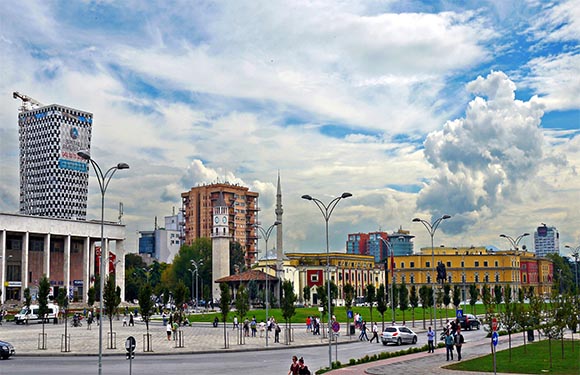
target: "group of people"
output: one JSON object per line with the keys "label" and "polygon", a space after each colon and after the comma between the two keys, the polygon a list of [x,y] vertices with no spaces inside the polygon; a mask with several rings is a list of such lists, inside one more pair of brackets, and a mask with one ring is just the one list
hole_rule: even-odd
{"label": "group of people", "polygon": [[[444,341],[446,349],[446,357],[447,361],[454,359],[454,350],[458,351],[457,352],[457,358],[459,362],[462,358],[462,346],[465,341],[463,334],[461,332],[461,328],[458,320],[450,322],[448,320],[444,332]],[[428,353],[434,353],[434,347],[435,333],[432,329],[432,327],[428,327],[427,335],[428,343]]]}
{"label": "group of people", "polygon": [[311,373],[307,366],[305,365],[303,357],[297,358],[297,356],[293,356],[288,375],[311,375]]}
{"label": "group of people", "polygon": [[124,314],[123,321],[123,326],[134,326],[134,316],[132,312],[131,313],[130,311],[128,319],[126,314]]}
{"label": "group of people", "polygon": [[309,331],[314,335],[320,335],[320,318],[316,317],[308,316],[306,320],[306,327],[307,331]]}

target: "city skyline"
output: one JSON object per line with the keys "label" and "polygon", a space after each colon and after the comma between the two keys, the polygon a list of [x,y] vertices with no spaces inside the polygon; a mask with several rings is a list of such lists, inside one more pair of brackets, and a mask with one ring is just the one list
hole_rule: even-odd
{"label": "city skyline", "polygon": [[[287,5],[283,2],[216,3],[194,2],[24,2],[0,8],[0,52],[2,56],[0,112],[0,212],[16,213],[19,208],[18,102],[11,97],[16,90],[47,105],[54,103],[94,113],[90,155],[104,168],[125,161],[132,169],[115,176],[106,197],[105,220],[117,221],[119,201],[123,203],[128,240],[125,249],[137,252],[138,230],[152,230],[155,217],[163,217],[181,206],[181,194],[198,185],[226,181],[240,184],[260,194],[260,221],[264,226],[275,222],[276,184],[279,170],[284,210],[284,243],[286,252],[325,251],[324,220],[314,205],[300,198],[305,194],[327,201],[347,191],[354,195],[340,202],[329,221],[330,251],[344,251],[347,233],[408,230],[414,235],[415,249],[430,246],[430,237],[420,224],[410,222],[415,216],[428,220],[449,214],[435,235],[435,245],[510,247],[500,234],[516,237],[525,232],[533,233],[541,222],[559,229],[561,255],[580,244],[580,201],[580,60],[579,35],[580,5],[576,1],[530,2],[394,2],[374,3],[325,1]],[[87,219],[100,218],[100,198],[97,182],[91,167]],[[533,235],[520,242],[533,250]]]}

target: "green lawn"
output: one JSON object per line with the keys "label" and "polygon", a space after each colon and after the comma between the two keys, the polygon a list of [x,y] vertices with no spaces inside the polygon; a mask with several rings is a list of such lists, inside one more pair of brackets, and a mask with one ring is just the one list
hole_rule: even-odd
{"label": "green lawn", "polygon": [[[512,348],[511,363],[509,357],[509,350],[504,350],[496,353],[496,369],[498,373],[542,374],[580,374],[580,342],[568,340],[564,340],[564,356],[562,359],[562,348],[561,341],[553,339],[551,343],[552,359],[550,367],[549,342],[547,339],[527,345]],[[482,372],[493,372],[493,357],[491,354],[487,356],[457,363],[444,368],[456,370]]]}
{"label": "green lawn", "polygon": [[[316,307],[296,308],[296,313],[292,319],[292,324],[305,324],[307,316],[321,316],[317,306]],[[206,314],[196,314],[189,317],[191,322],[209,322],[213,321],[214,317],[220,315],[216,313],[208,313]],[[396,310],[396,320],[399,322],[405,320],[409,326],[412,321],[412,314],[411,310],[406,310],[404,316],[402,310]],[[455,311],[451,309],[438,309],[437,315],[439,324],[440,318],[444,322],[447,318],[452,319],[455,315]],[[367,321],[371,320],[370,307],[352,307],[353,314],[357,312]],[[254,315],[258,321],[266,318],[265,309],[256,309],[250,311],[247,315],[250,320]],[[334,313],[340,322],[346,322],[346,311],[345,307],[336,307]],[[268,314],[275,317],[278,322],[283,322],[282,313],[280,309],[269,309]],[[418,321],[423,319],[423,308],[415,308],[415,314],[416,326],[423,325]],[[375,308],[373,308],[372,315],[373,320],[380,324],[382,320],[381,316]],[[385,323],[392,321],[392,310],[387,310],[384,315]],[[476,305],[476,314],[483,314],[484,310],[483,305]],[[429,308],[425,315],[427,325],[430,324]],[[233,311],[228,315],[231,322],[236,313]],[[465,313],[472,313],[471,306],[467,305]],[[324,315],[323,322],[327,322],[327,315]]]}

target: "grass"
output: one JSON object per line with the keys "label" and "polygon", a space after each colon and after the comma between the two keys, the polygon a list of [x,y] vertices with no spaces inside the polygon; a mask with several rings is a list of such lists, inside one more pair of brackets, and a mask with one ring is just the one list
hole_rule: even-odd
{"label": "grass", "polygon": [[[550,367],[549,344],[549,340],[543,340],[523,346],[512,348],[511,363],[509,359],[509,350],[500,351],[496,353],[496,372],[503,373],[538,374],[580,374],[580,346],[577,341],[564,340],[564,355],[562,358],[562,348],[560,340],[552,340],[551,345],[552,359]],[[456,363],[444,368],[455,370],[483,372],[493,372],[493,357],[491,354],[471,360]]]}
{"label": "grass", "polygon": [[[307,316],[321,316],[317,306],[315,307],[296,308],[296,313],[292,319],[292,324],[305,324]],[[215,316],[221,317],[220,313],[203,313],[189,316],[191,322],[212,322]],[[451,309],[437,309],[438,325],[441,320],[451,319],[455,317],[455,311]],[[410,309],[405,311],[404,317],[402,310],[396,310],[395,318],[399,322],[405,320],[407,325],[411,325],[412,319],[412,314]],[[254,315],[258,321],[266,319],[265,309],[253,309],[246,314],[250,320]],[[363,319],[370,322],[370,307],[353,307],[351,308],[353,314],[357,312],[363,315]],[[335,307],[334,313],[340,322],[346,322],[346,307]],[[276,321],[280,322],[284,322],[281,309],[269,309],[268,314],[275,317]],[[423,309],[419,307],[415,309],[415,319],[417,327],[422,327]],[[382,317],[374,307],[373,309],[373,320],[380,324],[382,321]],[[384,314],[385,323],[390,322],[392,318],[392,310],[387,310]],[[475,305],[475,314],[484,314],[484,309],[483,305]],[[425,316],[427,326],[430,325],[430,318],[429,309],[427,309]],[[464,313],[472,313],[471,305],[467,305]],[[233,310],[228,316],[231,322],[236,314]],[[326,322],[328,315],[324,314],[323,321]]]}

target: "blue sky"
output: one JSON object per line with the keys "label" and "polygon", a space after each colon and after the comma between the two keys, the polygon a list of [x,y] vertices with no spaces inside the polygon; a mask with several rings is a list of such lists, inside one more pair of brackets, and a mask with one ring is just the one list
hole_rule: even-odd
{"label": "blue sky", "polygon": [[[331,219],[331,249],[344,250],[347,233],[404,228],[414,231],[417,248],[430,242],[423,228],[411,223],[413,217],[431,218],[445,213],[454,216],[438,231],[436,242],[450,246],[490,245],[506,248],[498,234],[518,235],[546,222],[560,229],[562,245],[580,245],[578,220],[580,188],[580,4],[576,1],[324,1],[253,1],[249,2],[211,1],[27,1],[0,8],[0,211],[18,211],[18,164],[17,103],[10,94],[17,90],[46,104],[57,103],[94,113],[92,156],[102,165],[128,162],[132,169],[116,175],[107,194],[107,216],[115,219],[118,202],[123,201],[130,248],[136,245],[137,231],[152,229],[156,215],[160,219],[180,205],[180,193],[197,184],[224,181],[239,182],[260,193],[261,223],[274,222],[275,181],[280,170],[284,197],[284,241],[287,251],[316,251],[324,249],[323,220],[317,208],[299,197],[305,193],[327,201],[347,190],[354,196],[340,203]],[[99,217],[98,187],[91,177],[89,217]]]}

